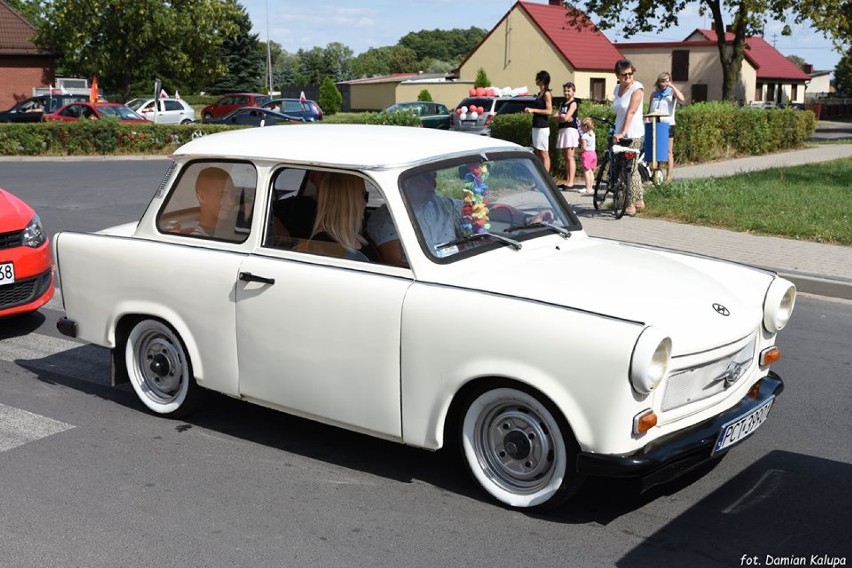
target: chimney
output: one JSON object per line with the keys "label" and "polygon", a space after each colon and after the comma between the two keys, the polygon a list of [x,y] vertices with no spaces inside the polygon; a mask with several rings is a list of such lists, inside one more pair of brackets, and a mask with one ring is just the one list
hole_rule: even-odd
{"label": "chimney", "polygon": [[562,0],[549,0],[549,5],[554,6],[562,6]]}
{"label": "chimney", "polygon": [[813,65],[811,64],[804,64],[803,67],[803,71],[808,74],[814,73],[813,72]]}

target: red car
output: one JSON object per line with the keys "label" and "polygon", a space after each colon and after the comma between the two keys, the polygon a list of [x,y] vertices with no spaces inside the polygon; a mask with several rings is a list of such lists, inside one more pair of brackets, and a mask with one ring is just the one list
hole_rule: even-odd
{"label": "red car", "polygon": [[246,107],[259,107],[270,101],[270,96],[256,93],[232,93],[222,97],[214,103],[205,107],[201,112],[202,122],[217,118],[221,118],[239,108]]}
{"label": "red car", "polygon": [[105,117],[112,117],[117,118],[123,123],[148,123],[149,121],[125,105],[118,103],[101,102],[93,103],[79,101],[81,102],[73,102],[65,105],[53,113],[43,115],[42,121],[75,121],[83,119],[99,119]]}
{"label": "red car", "polygon": [[54,293],[53,263],[49,243],[38,216],[30,206],[10,193],[0,189],[0,317],[6,317],[35,311],[50,300]]}

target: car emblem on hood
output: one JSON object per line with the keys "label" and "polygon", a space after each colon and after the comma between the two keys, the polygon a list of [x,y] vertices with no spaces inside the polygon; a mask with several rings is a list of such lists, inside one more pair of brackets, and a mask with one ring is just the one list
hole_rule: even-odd
{"label": "car emblem on hood", "polygon": [[712,306],[715,311],[719,314],[723,316],[729,316],[730,312],[725,306],[718,303],[714,303]]}

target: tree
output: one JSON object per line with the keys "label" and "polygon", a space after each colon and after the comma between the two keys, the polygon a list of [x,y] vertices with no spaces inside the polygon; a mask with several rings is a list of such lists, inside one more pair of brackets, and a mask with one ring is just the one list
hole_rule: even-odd
{"label": "tree", "polygon": [[[480,42],[487,32],[482,28],[472,27],[466,30],[462,29],[442,30],[424,30],[416,32],[411,32],[402,37],[398,43],[399,46],[408,48],[414,51],[416,57],[421,63],[428,59],[440,60],[453,62],[455,67]],[[427,66],[421,64],[421,68]]]}
{"label": "tree", "polygon": [[393,47],[380,47],[378,48],[371,48],[354,58],[351,63],[352,76],[358,78],[389,75],[390,71],[390,60]]}
{"label": "tree", "polygon": [[485,72],[484,68],[480,67],[477,71],[476,77],[474,83],[474,87],[490,87],[491,83]]}
{"label": "tree", "polygon": [[418,71],[418,67],[419,63],[415,52],[411,49],[403,46],[397,45],[391,49],[389,64],[389,69],[390,73],[412,73]]}
{"label": "tree", "polygon": [[834,77],[835,87],[838,94],[849,96],[852,95],[852,51],[847,51],[847,52],[838,63],[834,71]]}
{"label": "tree", "polygon": [[21,14],[30,23],[35,26],[41,21],[42,17],[41,0],[5,0],[10,6]]}
{"label": "tree", "polygon": [[97,76],[102,91],[117,92],[126,100],[130,95],[132,85],[159,77],[165,84],[189,92],[195,91],[226,72],[226,66],[219,56],[219,47],[238,30],[237,20],[240,15],[233,0],[171,0],[168,4],[158,0],[139,0],[129,3],[124,0],[54,0],[44,5],[44,18],[37,25],[36,44],[44,48],[54,48],[65,52],[58,69],[65,74],[87,77]]}
{"label": "tree", "polygon": [[227,68],[227,72],[209,85],[206,90],[213,94],[222,94],[230,92],[249,91],[259,91],[268,86],[266,80],[266,54],[260,51],[259,35],[251,33],[252,22],[245,8],[234,0],[224,0],[232,5],[237,15],[235,22],[238,28],[236,33],[225,39],[219,49],[220,56],[224,61]]}
{"label": "tree", "polygon": [[787,56],[787,59],[798,67],[799,69],[804,70],[807,63],[804,59],[796,55]]}
{"label": "tree", "polygon": [[334,114],[339,111],[343,100],[343,96],[337,88],[333,78],[326,76],[322,81],[319,88],[318,103],[325,113]]}
{"label": "tree", "polygon": [[[714,28],[719,31],[716,42],[723,71],[722,93],[725,100],[734,100],[735,89],[740,80],[747,36],[761,34],[766,20],[788,22],[801,23],[810,19],[816,28],[825,34],[837,37],[850,26],[848,15],[852,6],[852,0],[774,0],[770,2],[746,0],[658,0],[654,2],[643,0],[584,0],[586,14],[595,14],[600,29],[618,29],[628,38],[637,33],[659,32],[676,24],[687,6],[697,4],[701,15],[711,14]],[[593,25],[583,13],[569,6],[565,11],[568,24],[581,29]],[[727,24],[723,11],[731,14],[731,22]],[[790,35],[789,23],[781,35]],[[729,30],[730,36],[725,35],[721,30]]]}

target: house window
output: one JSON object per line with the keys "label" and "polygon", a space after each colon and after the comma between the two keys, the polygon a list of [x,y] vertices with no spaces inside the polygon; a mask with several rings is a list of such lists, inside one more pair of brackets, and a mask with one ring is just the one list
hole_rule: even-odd
{"label": "house window", "polygon": [[689,50],[676,50],[672,52],[672,80],[676,82],[684,82],[689,81]]}
{"label": "house window", "polygon": [[604,79],[592,78],[590,81],[590,98],[594,101],[602,101],[606,100],[606,95],[605,91],[606,87],[606,80]]}
{"label": "house window", "polygon": [[755,102],[756,101],[762,101],[763,99],[763,90],[764,84],[761,82],[757,82],[756,85],[754,97]]}
{"label": "house window", "polygon": [[706,102],[708,99],[708,89],[706,84],[693,84],[691,87],[691,102]]}
{"label": "house window", "polygon": [[776,85],[774,84],[768,84],[766,87],[766,95],[765,100],[768,101],[774,101],[775,99],[775,93]]}
{"label": "house window", "polygon": [[795,103],[798,99],[798,85],[794,84],[791,87],[791,101]]}

